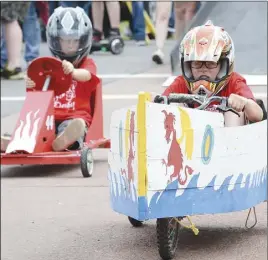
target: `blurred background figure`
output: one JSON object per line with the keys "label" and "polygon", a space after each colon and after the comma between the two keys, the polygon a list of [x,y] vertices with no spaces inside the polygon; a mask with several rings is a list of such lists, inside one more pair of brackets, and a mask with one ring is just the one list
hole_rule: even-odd
{"label": "blurred background figure", "polygon": [[144,46],[146,45],[146,41],[145,40],[146,36],[145,21],[143,13],[144,9],[144,5],[143,1],[133,1],[132,4],[132,30],[133,38],[136,42],[138,46]]}
{"label": "blurred background figure", "polygon": [[[48,18],[58,6],[67,7],[74,7],[78,6],[84,9],[92,21],[94,29],[94,41],[98,42],[102,39],[111,36],[118,36],[121,34],[124,40],[134,40],[138,46],[144,46],[148,45],[151,39],[155,39],[156,50],[152,54],[152,60],[157,64],[163,64],[165,55],[163,50],[167,39],[172,38],[178,39],[182,37],[186,28],[191,21],[201,3],[199,2],[159,1],[100,1],[42,1],[20,2],[1,2],[1,18],[2,22],[1,31],[1,76],[7,79],[19,79],[23,78],[22,68],[21,64],[22,34],[19,24],[21,24],[25,46],[24,59],[28,66],[31,61],[39,56],[41,40],[46,41],[46,25]],[[5,30],[9,30],[6,36]],[[12,48],[12,52],[8,51]]]}
{"label": "blurred background figure", "polygon": [[[26,15],[22,24],[23,40],[24,38],[25,46],[24,59],[28,66],[32,60],[33,60],[39,56],[40,52],[41,35],[40,24],[38,17],[36,5],[38,3],[34,1],[31,1]],[[2,40],[3,40],[1,48],[1,67],[4,67],[6,64],[8,59],[7,57],[7,53],[5,40],[4,36]]]}
{"label": "blurred background figure", "polygon": [[[163,49],[167,38],[169,25],[173,23],[174,26],[174,16],[175,18],[175,39],[177,40],[182,37],[187,26],[188,26],[196,12],[198,7],[197,2],[186,2],[174,1],[176,2],[168,1],[156,1],[156,9],[155,26],[156,34],[155,38],[156,42],[156,50],[152,56],[152,60],[157,64],[164,64],[164,54]],[[174,4],[174,10],[173,8],[173,3]],[[173,15],[173,10],[175,11]]]}
{"label": "blurred background figure", "polygon": [[174,1],[175,20],[175,38],[176,40],[183,36],[185,32],[185,30],[189,25],[194,15],[197,10],[197,2],[184,2],[176,1],[175,3]]}
{"label": "blurred background figure", "polygon": [[119,36],[120,34],[119,28],[120,26],[120,6],[119,1],[92,1],[92,18],[94,30],[94,34],[93,39],[95,42],[99,42],[102,39],[103,35],[103,30],[104,10],[105,4],[106,6],[109,18],[110,24],[109,36]]}
{"label": "blurred background figure", "polygon": [[87,15],[88,13],[89,15],[89,9],[91,5],[91,1],[59,1],[59,5],[63,7],[71,7],[75,8],[77,6],[83,8]]}
{"label": "blurred background figure", "polygon": [[152,56],[152,60],[157,64],[163,64],[164,60],[164,55],[163,50],[164,46],[167,36],[168,28],[168,24],[172,8],[172,1],[157,1],[156,4],[155,28],[156,32],[155,38],[156,50]]}
{"label": "blurred background figure", "polygon": [[6,48],[6,52],[7,56],[5,64],[1,65],[1,77],[4,77],[6,79],[22,79],[24,76],[22,72],[21,61],[21,54],[23,42],[22,35],[22,31],[18,21],[23,21],[23,20],[27,13],[30,3],[31,2],[1,2],[1,51],[2,47],[5,41]]}

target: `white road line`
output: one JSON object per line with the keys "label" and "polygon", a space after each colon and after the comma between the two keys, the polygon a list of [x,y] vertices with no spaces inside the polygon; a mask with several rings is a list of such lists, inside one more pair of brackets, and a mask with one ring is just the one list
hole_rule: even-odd
{"label": "white road line", "polygon": [[101,78],[102,79],[142,79],[159,78],[167,78],[171,76],[171,74],[167,74],[151,73],[146,73],[142,74],[142,73],[140,74],[101,74],[97,76]]}
{"label": "white road line", "polygon": [[[267,75],[249,75],[243,74],[245,75],[241,75],[246,79],[247,84],[250,86],[267,86]],[[164,82],[162,85],[163,87],[167,87],[175,80],[176,76],[169,76]]]}
{"label": "white road line", "polygon": [[[132,99],[137,99],[138,95],[139,94],[131,94],[129,95],[103,95],[103,99],[106,100],[116,100],[129,99],[127,100]],[[25,99],[25,97],[23,96],[20,96],[16,97],[1,97],[1,102],[10,101],[24,101]]]}
{"label": "white road line", "polygon": [[[99,74],[98,76],[103,79],[141,79],[162,78],[166,79],[164,83],[163,82],[163,87],[168,85],[173,82],[173,80],[177,77],[167,73],[140,73],[138,74]],[[267,85],[267,75],[256,75],[242,74],[242,75],[246,80],[248,85],[262,86]]]}
{"label": "white road line", "polygon": [[[173,82],[176,77],[176,76],[170,74],[164,73],[141,73],[139,74],[103,74],[97,75],[102,79],[152,79],[157,79],[155,78],[161,79],[165,79],[164,83],[162,84],[163,88],[168,86]],[[251,86],[267,86],[267,75],[256,75],[242,74],[242,75],[246,80],[248,85]]]}
{"label": "white road line", "polygon": [[[130,94],[128,95],[103,95],[103,99],[106,100],[133,100],[138,98],[138,94]],[[14,102],[19,101],[24,101],[25,99],[25,97],[21,96],[17,97],[1,97],[1,102],[5,102],[14,101]],[[254,93],[255,98],[267,98],[267,93],[263,93],[259,92],[261,93]]]}
{"label": "white road line", "polygon": [[[145,79],[158,78],[162,79],[171,80],[175,78],[177,76],[172,75],[169,73],[139,73],[137,74],[98,74],[97,76],[101,78],[102,79]],[[250,83],[255,82],[254,84],[259,85],[267,85],[267,75],[254,75],[242,74],[243,77],[247,80],[248,84],[252,84]]]}
{"label": "white road line", "polygon": [[[97,76],[103,79],[136,79],[141,78],[139,79],[160,78],[173,78],[174,76],[168,73],[141,73],[137,74],[100,74]],[[247,80],[248,84],[253,82],[253,83],[258,85],[261,84],[267,84],[267,75],[256,75],[242,74],[243,77]]]}

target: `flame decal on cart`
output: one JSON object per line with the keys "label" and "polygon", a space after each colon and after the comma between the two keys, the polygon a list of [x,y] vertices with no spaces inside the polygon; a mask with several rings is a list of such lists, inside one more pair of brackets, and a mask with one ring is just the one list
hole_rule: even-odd
{"label": "flame decal on cart", "polygon": [[[20,120],[20,124],[18,128],[16,130],[14,136],[12,140],[9,144],[7,148],[6,153],[11,153],[17,151],[25,151],[29,153],[33,153],[36,143],[36,139],[40,117],[37,118],[38,112],[39,114],[40,109],[39,109],[34,113],[31,111],[27,113],[25,122],[22,120]],[[32,127],[32,131],[30,131],[31,129]]]}

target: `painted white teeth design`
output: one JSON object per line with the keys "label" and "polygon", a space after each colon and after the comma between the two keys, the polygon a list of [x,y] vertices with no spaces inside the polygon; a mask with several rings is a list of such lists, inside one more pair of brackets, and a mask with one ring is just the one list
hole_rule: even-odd
{"label": "painted white teeth design", "polygon": [[231,183],[233,184],[229,184],[228,187],[228,191],[230,191],[234,189],[235,185],[235,183]]}
{"label": "painted white teeth design", "polygon": [[263,171],[262,178],[262,182],[264,182],[266,173],[267,172]]}
{"label": "painted white teeth design", "polygon": [[247,180],[249,174],[244,174],[242,178],[240,187],[243,188],[244,188],[246,184],[246,180]]}
{"label": "painted white teeth design", "polygon": [[260,181],[261,171],[258,171],[257,174],[257,186],[261,185],[260,184]]}
{"label": "painted white teeth design", "polygon": [[251,188],[253,180],[253,174],[250,174],[249,184],[249,188]]}

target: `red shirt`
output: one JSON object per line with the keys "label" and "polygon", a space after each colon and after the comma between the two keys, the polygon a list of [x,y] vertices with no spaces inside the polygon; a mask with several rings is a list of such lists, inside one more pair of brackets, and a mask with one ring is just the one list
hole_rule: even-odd
{"label": "red shirt", "polygon": [[92,93],[96,88],[96,87],[100,81],[96,74],[96,66],[93,60],[89,58],[86,58],[79,67],[79,69],[85,69],[91,72],[91,80],[84,82],[80,82],[72,79],[72,83],[70,87],[66,92],[54,97],[55,119],[57,121],[62,121],[75,118],[80,118],[84,119],[88,127],[91,123],[92,119],[90,101]]}
{"label": "red shirt", "polygon": [[[217,96],[228,97],[233,93],[242,96],[246,98],[255,100],[255,99],[251,90],[246,83],[246,80],[242,76],[235,72],[233,72],[230,77],[230,79],[228,83],[221,92],[217,94]],[[177,93],[188,94],[189,92],[185,81],[183,77],[184,76],[178,76],[172,84],[161,94],[167,96],[172,93]]]}

